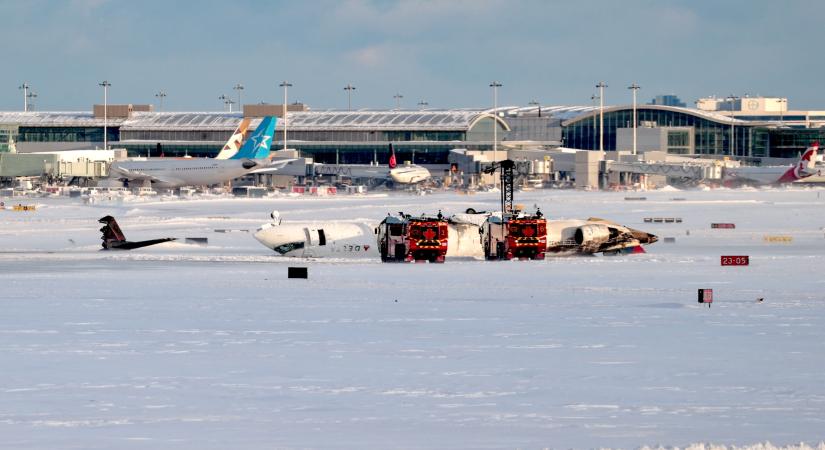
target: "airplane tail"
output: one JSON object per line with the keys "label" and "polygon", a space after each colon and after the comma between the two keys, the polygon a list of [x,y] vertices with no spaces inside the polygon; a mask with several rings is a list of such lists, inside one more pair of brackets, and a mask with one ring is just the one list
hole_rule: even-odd
{"label": "airplane tail", "polygon": [[791,172],[790,176],[783,176],[779,181],[788,181],[787,178],[791,178],[791,181],[809,177],[815,173],[815,164],[816,156],[819,146],[819,141],[814,141],[805,151],[794,168],[785,173]]}
{"label": "airplane tail", "polygon": [[113,243],[125,242],[127,240],[113,216],[108,215],[98,220],[98,222],[105,225],[99,229],[102,233],[103,248],[111,248]]}
{"label": "airplane tail", "polygon": [[228,159],[265,159],[269,157],[271,144],[274,133],[277,118],[273,116],[268,116],[263,118],[261,122],[253,133],[241,147],[239,151]]}
{"label": "airplane tail", "polygon": [[389,145],[390,154],[389,161],[388,165],[390,169],[392,169],[396,168],[397,164],[396,156],[394,150],[393,144],[391,142]]}
{"label": "airplane tail", "polygon": [[807,167],[812,167],[815,163],[817,153],[819,146],[819,142],[815,141],[807,148],[805,152],[800,159],[800,163],[806,160],[807,164]]}
{"label": "airplane tail", "polygon": [[214,159],[229,159],[238,152],[247,133],[251,118],[244,118],[238,126],[219,154]]}
{"label": "airplane tail", "polygon": [[116,221],[112,216],[108,215],[99,219],[98,222],[105,224],[100,230],[102,233],[102,247],[107,250],[111,249],[126,250],[134,249],[176,240],[176,238],[165,238],[140,241],[127,241],[124,235]]}

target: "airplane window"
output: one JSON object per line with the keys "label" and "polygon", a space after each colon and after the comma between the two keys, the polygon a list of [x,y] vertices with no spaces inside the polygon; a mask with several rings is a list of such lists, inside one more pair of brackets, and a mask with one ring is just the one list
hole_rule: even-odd
{"label": "airplane window", "polygon": [[304,242],[295,242],[293,243],[285,244],[275,247],[274,250],[275,251],[282,255],[294,250],[304,248]]}

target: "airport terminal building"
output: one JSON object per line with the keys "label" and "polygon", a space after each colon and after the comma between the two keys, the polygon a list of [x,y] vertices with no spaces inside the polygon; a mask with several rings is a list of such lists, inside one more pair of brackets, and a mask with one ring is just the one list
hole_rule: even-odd
{"label": "airport terminal building", "polygon": [[[389,157],[388,144],[393,142],[398,159],[421,164],[447,164],[447,156],[453,148],[491,149],[494,134],[504,138],[511,129],[507,121],[484,110],[368,111],[309,111],[301,109],[287,114],[287,143],[289,148],[299,150],[303,156],[322,163],[359,164],[386,163]],[[109,147],[125,148],[131,156],[178,156],[211,157],[216,155],[245,115],[253,118],[250,127],[255,128],[263,115],[281,115],[281,107],[263,108],[255,104],[252,114],[217,112],[163,112],[131,111],[126,115],[106,118],[105,125]],[[101,114],[82,112],[0,112],[0,130],[5,130],[6,142],[12,141],[19,153],[103,147],[104,119]],[[272,147],[275,151],[284,147],[284,121],[279,119]],[[545,133],[556,131],[555,143],[560,140],[560,128],[545,127]]]}
{"label": "airport terminal building", "polygon": [[[302,104],[289,105],[287,120],[287,146],[318,162],[332,164],[385,164],[388,158],[387,145],[393,142],[399,160],[425,165],[445,165],[451,149],[492,150],[494,134],[499,141],[499,148],[545,148],[562,147],[598,151],[602,139],[604,151],[632,149],[633,108],[629,105],[600,108],[592,106],[557,106],[501,107],[495,113],[492,109],[312,111]],[[245,105],[244,113],[212,112],[153,112],[150,105],[109,105],[105,120],[102,105],[95,105],[92,112],[0,112],[0,152],[16,151],[20,153],[76,149],[103,148],[104,129],[110,147],[125,148],[130,156],[179,156],[208,157],[216,155],[243,117],[252,117],[253,128],[264,115],[282,116],[282,105]],[[696,108],[660,105],[637,105],[637,147],[640,152],[653,150],[682,155],[697,155],[759,160],[768,157],[786,158],[796,156],[813,140],[825,140],[825,111],[786,111],[787,98],[745,98],[738,99],[700,99]],[[284,120],[279,120],[272,146],[274,151],[283,147]],[[603,120],[603,139],[598,135]]]}

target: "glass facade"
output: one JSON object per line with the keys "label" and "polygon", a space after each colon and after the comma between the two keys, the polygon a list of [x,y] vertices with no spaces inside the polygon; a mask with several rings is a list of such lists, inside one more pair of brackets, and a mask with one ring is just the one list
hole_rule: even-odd
{"label": "glass facade", "polygon": [[689,131],[679,131],[668,131],[667,136],[667,152],[674,154],[690,154],[690,140]]}
{"label": "glass facade", "polygon": [[154,157],[158,157],[162,155],[166,157],[183,157],[187,156],[196,157],[215,157],[222,150],[223,143],[214,142],[194,143],[174,143],[160,142],[162,146],[158,150],[157,143],[147,142],[134,142],[122,141],[112,145],[118,148],[125,148],[129,157],[145,156]]}
{"label": "glass facade", "polygon": [[[389,162],[388,142],[372,143],[330,143],[289,141],[289,148],[300,151],[301,156],[313,158],[317,162],[331,164],[369,164],[375,161],[382,165]],[[118,147],[127,149],[129,157],[142,156],[158,157],[162,154],[167,157],[215,157],[219,152],[224,144],[215,142],[209,143],[162,143],[159,150],[156,143],[123,141],[117,144]],[[449,152],[457,145],[437,142],[424,142],[414,145],[394,143],[396,157],[399,162],[409,161],[419,164],[447,164]],[[272,147],[273,151],[281,149],[283,143],[275,142]]]}
{"label": "glass facade", "polygon": [[225,130],[124,130],[120,132],[120,138],[125,141],[132,140],[165,141],[221,141],[225,142],[233,132],[234,128]]}
{"label": "glass facade", "polygon": [[[327,145],[320,143],[298,142],[290,142],[289,147],[300,151],[302,156],[313,158],[315,162],[330,164],[369,164],[377,161],[379,165],[387,164],[390,156],[387,143],[376,144],[348,143],[336,143],[332,145]],[[394,143],[394,148],[398,164],[408,161],[417,164],[448,164],[448,157],[450,150],[457,148],[455,144],[432,142],[423,142],[419,144]]]}
{"label": "glass facade", "polygon": [[561,142],[561,120],[549,117],[507,117],[506,120],[512,131],[506,133],[506,139],[519,140],[527,140],[547,142]]}
{"label": "glass facade", "polygon": [[797,157],[802,154],[809,145],[816,141],[825,144],[825,129],[821,128],[804,129],[794,128],[782,128],[780,129],[774,129],[764,130],[764,134],[768,135],[764,138],[770,142],[770,156],[774,157],[793,158]]}
{"label": "glass facade", "polygon": [[[18,137],[17,141],[22,143],[27,142],[103,142],[103,127],[74,127],[70,126],[54,127],[40,127],[20,126],[18,132]],[[112,142],[120,140],[119,127],[107,127],[108,141]]]}
{"label": "glass facade", "polygon": [[[768,156],[769,148],[767,136],[762,132],[755,132],[753,126],[737,124],[732,128],[729,124],[712,120],[701,116],[678,111],[655,109],[641,107],[637,109],[638,126],[662,127],[666,126],[670,127],[681,126],[694,128],[696,154],[717,155],[731,155],[743,157],[757,157]],[[569,122],[563,129],[564,147],[596,150],[599,145],[599,114],[595,113]],[[604,150],[616,150],[616,128],[632,127],[632,108],[604,112]]]}
{"label": "glass facade", "polygon": [[14,142],[17,140],[17,126],[0,126],[0,153],[10,152]]}

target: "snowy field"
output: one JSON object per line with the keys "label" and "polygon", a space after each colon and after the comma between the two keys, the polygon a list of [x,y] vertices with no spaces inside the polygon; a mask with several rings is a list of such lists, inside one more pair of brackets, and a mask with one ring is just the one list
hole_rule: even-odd
{"label": "snowy field", "polygon": [[[427,213],[497,208],[498,194],[319,198],[102,201],[90,206],[77,199],[37,199],[35,212],[0,212],[0,449],[447,449],[633,448],[658,445],[683,447],[700,441],[723,445],[819,443],[825,436],[825,190],[819,189],[618,193],[539,191],[516,194],[517,203],[540,206],[549,218],[601,217],[659,235],[661,240],[639,255],[549,258],[545,261],[493,262],[449,259],[445,264],[386,264],[365,260],[300,261],[281,258],[255,241],[251,234],[277,208],[285,221],[320,219],[380,219],[389,212]],[[114,215],[129,239],[208,237],[208,247],[175,242],[128,252],[99,252],[98,217]],[[750,255],[749,267],[720,267],[720,255]],[[288,265],[308,266],[310,280],[287,280]],[[697,288],[714,288],[713,308],[697,304]],[[682,223],[643,223],[644,217],[681,217]],[[766,243],[765,235],[791,235],[791,243]],[[735,222],[735,230],[711,230],[710,222]],[[249,230],[217,234],[216,229]]]}

